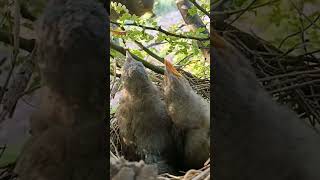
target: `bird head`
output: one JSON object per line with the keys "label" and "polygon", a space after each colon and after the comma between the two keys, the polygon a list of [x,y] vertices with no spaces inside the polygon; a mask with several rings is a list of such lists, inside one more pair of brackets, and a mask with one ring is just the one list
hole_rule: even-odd
{"label": "bird head", "polygon": [[166,76],[169,76],[171,74],[176,76],[177,77],[182,77],[182,76],[172,64],[167,60],[164,61],[166,68]]}
{"label": "bird head", "polygon": [[122,76],[121,77],[123,81],[124,87],[129,91],[137,91],[140,89],[145,88],[149,86],[151,82],[149,81],[147,73],[142,63],[133,59],[129,51],[127,51],[126,54],[126,60],[123,66],[122,72]]}
{"label": "bird head", "polygon": [[165,60],[164,62],[166,67],[165,71],[164,82],[164,90],[166,94],[170,96],[171,95],[175,97],[184,96],[182,95],[187,95],[190,90],[192,89],[189,83],[176,69],[169,61]]}

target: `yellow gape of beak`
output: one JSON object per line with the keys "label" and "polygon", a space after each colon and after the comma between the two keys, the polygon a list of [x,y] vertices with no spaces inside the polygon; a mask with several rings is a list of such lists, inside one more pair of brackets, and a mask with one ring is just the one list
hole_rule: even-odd
{"label": "yellow gape of beak", "polygon": [[164,63],[166,67],[166,70],[171,73],[175,75],[176,76],[181,77],[182,76],[176,69],[168,60],[164,60]]}

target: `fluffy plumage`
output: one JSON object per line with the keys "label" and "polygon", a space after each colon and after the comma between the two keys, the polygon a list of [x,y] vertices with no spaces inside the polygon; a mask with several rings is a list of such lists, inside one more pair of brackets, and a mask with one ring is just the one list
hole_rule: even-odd
{"label": "fluffy plumage", "polygon": [[106,51],[108,39],[106,33],[108,22],[106,11],[101,5],[94,0],[50,0],[44,12],[43,16],[39,19],[37,31],[37,61],[41,75],[41,103],[38,109],[34,112],[31,122],[31,136],[21,152],[14,171],[18,174],[20,180],[66,180],[75,179],[79,180],[96,179],[105,179],[107,175],[106,169],[107,164],[106,149],[106,130],[104,121],[106,108],[106,91],[105,80],[107,65],[106,59],[108,55]]}
{"label": "fluffy plumage", "polygon": [[216,121],[214,121],[214,148],[215,152],[214,161],[215,167],[214,178],[228,180],[290,180],[294,179],[299,180],[311,180],[320,179],[319,162],[320,164],[320,137],[315,131],[308,127],[306,123],[299,119],[295,113],[286,107],[281,106],[274,102],[271,97],[260,85],[247,59],[234,47],[221,38],[216,35],[217,44],[213,43],[212,53],[216,75],[214,80],[215,84],[215,100],[216,104],[214,114]]}
{"label": "fluffy plumage", "polygon": [[205,162],[209,157],[210,143],[210,139],[209,135],[210,129],[210,104],[194,91],[188,82],[173,66],[169,61],[165,61],[166,69],[165,73],[164,88],[164,92],[166,105],[168,112],[174,123],[177,127],[184,131],[185,134],[184,139],[184,157],[186,165],[190,168],[198,168],[202,167]]}
{"label": "fluffy plumage", "polygon": [[148,164],[157,163],[160,172],[172,172],[172,168],[171,165],[175,164],[175,158],[177,154],[176,149],[176,145],[174,141],[174,137],[172,132],[173,125],[166,111],[164,104],[161,100],[158,91],[149,79],[142,63],[133,60],[129,53],[127,53],[127,58],[123,67],[122,76],[124,90],[124,94],[118,107],[117,116],[119,122],[120,134],[123,140],[126,158],[130,160],[143,160]]}

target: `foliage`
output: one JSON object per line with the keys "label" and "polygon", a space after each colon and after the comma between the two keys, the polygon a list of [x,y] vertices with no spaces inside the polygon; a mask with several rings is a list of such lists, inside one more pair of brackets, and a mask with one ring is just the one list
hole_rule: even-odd
{"label": "foliage", "polygon": [[[210,71],[208,62],[204,62],[204,58],[200,50],[196,40],[188,38],[183,38],[178,36],[185,36],[201,38],[209,38],[204,32],[207,28],[199,28],[193,31],[184,26],[184,22],[182,21],[177,22],[165,29],[159,25],[159,18],[155,17],[152,18],[138,17],[129,13],[124,6],[119,3],[111,3],[111,8],[117,12],[122,14],[116,23],[120,26],[115,30],[120,31],[125,31],[125,35],[121,34],[117,35],[111,32],[112,39],[118,38],[122,40],[118,43],[123,47],[130,47],[131,52],[143,59],[148,59],[148,62],[158,66],[164,66],[152,58],[148,58],[149,54],[139,49],[135,44],[135,40],[142,44],[154,53],[163,58],[168,57],[172,57],[173,62],[178,66],[181,67],[195,75],[201,78],[209,78]],[[155,12],[161,17],[170,12],[178,11],[173,0],[158,0],[155,5]],[[209,20],[204,18],[205,15],[195,7],[194,7],[188,11],[192,15],[199,14],[206,24],[209,24]],[[209,0],[202,0],[202,5],[205,9],[209,8]],[[159,28],[176,35],[176,36],[167,35],[166,33],[158,32]],[[114,50],[110,52],[113,57],[119,57],[119,52],[117,55]],[[205,45],[209,48],[209,41],[205,41]],[[153,30],[147,29],[152,28]]]}
{"label": "foliage", "polygon": [[[250,24],[250,28],[260,37],[270,42],[277,47],[280,47],[282,51],[286,52],[287,51],[292,50],[292,55],[297,55],[305,53],[305,46],[308,52],[311,52],[320,49],[320,19],[310,26],[311,22],[315,20],[319,15],[320,1],[308,0],[303,1],[299,0],[280,0],[276,1],[268,0],[258,0],[254,5],[262,4],[272,2],[265,6],[250,10],[241,17],[237,22],[237,26],[241,28],[244,25]],[[253,0],[233,0],[228,6],[230,10],[236,10],[247,6]],[[244,29],[248,32],[251,29]],[[304,31],[300,32],[302,29],[306,29]],[[289,37],[287,36],[294,34],[296,34]],[[288,39],[284,41],[287,37]]]}

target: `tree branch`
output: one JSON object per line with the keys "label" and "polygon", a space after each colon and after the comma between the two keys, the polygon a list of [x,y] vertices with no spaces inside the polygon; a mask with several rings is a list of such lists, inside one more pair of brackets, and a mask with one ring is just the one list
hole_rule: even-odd
{"label": "tree branch", "polygon": [[14,20],[14,25],[13,32],[14,30],[13,40],[13,44],[11,58],[11,64],[8,75],[7,76],[2,89],[0,91],[0,101],[2,105],[3,103],[3,97],[11,79],[13,72],[16,66],[17,58],[19,53],[20,41],[19,43],[20,37],[19,39],[20,29],[20,5],[19,0],[15,0],[14,3],[14,10],[13,14]]}
{"label": "tree branch", "polygon": [[274,0],[264,3],[253,6],[251,6],[248,10],[247,7],[235,10],[229,11],[212,11],[212,14],[215,15],[225,15],[229,16],[243,12],[243,11],[252,10],[265,6],[272,4],[279,1],[280,0]]}
{"label": "tree branch", "polygon": [[135,40],[134,42],[143,50],[151,56],[156,59],[162,63],[164,63],[164,58],[161,57],[157,55],[147,48],[148,47],[143,46],[143,44]]}
{"label": "tree branch", "polygon": [[190,2],[194,4],[197,8],[209,17],[210,17],[210,13],[208,12],[201,6],[195,1],[197,0],[190,0]]}
{"label": "tree branch", "polygon": [[15,108],[16,105],[19,99],[23,97],[26,93],[25,90],[27,86],[35,67],[34,61],[35,55],[35,51],[32,52],[32,53],[28,55],[24,61],[24,62],[19,70],[14,77],[12,82],[8,89],[5,93],[2,101],[3,107],[2,113],[1,111],[0,114],[0,122],[4,120],[7,116],[9,113],[9,118],[13,115]]}
{"label": "tree branch", "polygon": [[231,25],[232,24],[241,17],[244,13],[250,9],[251,6],[252,8],[253,4],[258,0],[252,0],[249,5],[245,8],[244,9],[244,10],[240,12],[241,13],[237,15],[237,17],[232,20],[229,24]]}
{"label": "tree branch", "polygon": [[[164,74],[164,69],[163,69],[148,62],[144,60],[130,52],[131,56],[138,61],[142,62],[144,66],[153,71],[159,74]],[[126,50],[123,47],[119,46],[112,42],[110,42],[110,48],[111,48],[119,52],[124,55],[126,54]]]}
{"label": "tree branch", "polygon": [[[167,31],[161,28],[161,26],[157,27],[152,27],[140,25],[136,23],[126,23],[123,25],[128,26],[135,26],[140,27],[144,29],[158,31],[166,35],[180,38],[188,39],[192,39],[200,41],[205,41],[209,40],[209,36],[208,38],[203,38],[191,36],[188,36],[180,34],[175,34]],[[120,23],[115,22],[111,21],[112,24],[121,25]]]}
{"label": "tree branch", "polygon": [[310,23],[315,27],[320,30],[320,27],[316,24],[304,13],[302,12],[304,11],[300,10],[294,2],[290,1],[292,5],[300,15],[301,15]]}
{"label": "tree branch", "polygon": [[278,47],[280,49],[284,43],[285,42],[290,38],[300,34],[302,31],[306,31],[307,30],[311,27],[320,19],[320,15],[318,15],[310,24],[303,29],[289,35],[283,39],[280,43]]}

